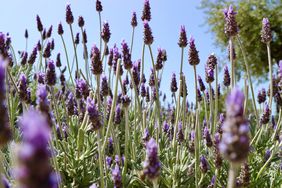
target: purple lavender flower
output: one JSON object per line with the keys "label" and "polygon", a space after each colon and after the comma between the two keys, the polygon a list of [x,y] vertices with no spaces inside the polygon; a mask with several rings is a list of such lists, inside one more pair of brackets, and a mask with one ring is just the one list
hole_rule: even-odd
{"label": "purple lavender flower", "polygon": [[28,34],[28,30],[26,28],[25,30],[24,36],[27,40],[29,36]]}
{"label": "purple lavender flower", "polygon": [[21,59],[20,64],[22,65],[26,65],[28,56],[28,53],[24,51],[22,52],[21,53]]}
{"label": "purple lavender flower", "polygon": [[96,11],[100,13],[101,12],[103,11],[103,7],[100,0],[96,0]]}
{"label": "purple lavender flower", "polygon": [[63,23],[59,23],[58,26],[58,30],[57,30],[59,35],[63,35],[64,32],[62,24]]}
{"label": "purple lavender flower", "polygon": [[71,115],[76,115],[78,114],[77,109],[77,103],[74,97],[72,92],[70,92],[67,96],[66,104],[68,115],[73,116]]}
{"label": "purple lavender flower", "polygon": [[122,101],[123,107],[127,108],[128,107],[129,107],[131,100],[129,96],[127,95],[123,95],[122,97]]}
{"label": "purple lavender flower", "polygon": [[6,87],[5,78],[6,80],[5,73],[6,68],[4,62],[0,62],[0,110],[1,114],[0,121],[0,146],[3,146],[8,143],[8,142],[12,137],[12,133],[9,124],[9,119],[6,102]]}
{"label": "purple lavender flower", "polygon": [[184,136],[182,126],[182,122],[179,122],[178,125],[177,139],[179,143],[182,143],[184,140]]}
{"label": "purple lavender flower", "polygon": [[209,55],[209,56],[206,63],[209,68],[211,69],[215,69],[215,67],[217,64],[217,59],[215,55],[213,54]]}
{"label": "purple lavender flower", "polygon": [[132,13],[131,24],[131,25],[133,28],[137,26],[138,23],[137,20],[136,12],[135,11]]}
{"label": "purple lavender flower", "polygon": [[101,53],[100,55],[100,50],[95,46],[97,45],[94,45],[91,51],[91,63],[92,61],[91,66],[92,66],[91,69],[93,74],[96,75],[101,75],[103,71],[102,63],[100,59]]}
{"label": "purple lavender flower", "polygon": [[110,97],[108,97],[107,102],[106,113],[106,117],[108,120],[110,115],[112,103],[112,98]]}
{"label": "purple lavender flower", "polygon": [[37,55],[37,46],[35,46],[32,51],[30,55],[28,60],[28,64],[33,65],[35,62]]}
{"label": "purple lavender flower", "polygon": [[196,95],[197,93],[197,98],[198,102],[201,102],[202,100],[202,95],[200,89],[198,87],[197,91]]}
{"label": "purple lavender flower", "polygon": [[87,110],[88,114],[92,127],[93,130],[95,131],[101,128],[102,124],[100,119],[100,115],[97,107],[93,100],[89,97],[87,99]]}
{"label": "purple lavender flower", "polygon": [[231,81],[229,72],[228,68],[228,67],[229,66],[225,65],[224,70],[224,76],[223,80],[225,80],[223,82],[224,86],[229,87],[230,85],[230,79]]}
{"label": "purple lavender flower", "polygon": [[85,100],[89,95],[90,90],[88,85],[85,80],[81,79],[77,79],[76,82],[76,97],[79,98],[83,97]]}
{"label": "purple lavender flower", "polygon": [[179,47],[184,48],[187,46],[187,37],[186,33],[185,26],[182,25],[180,30],[180,34],[179,41],[178,43]]}
{"label": "purple lavender flower", "polygon": [[214,69],[211,69],[206,63],[205,70],[205,78],[207,83],[212,83],[214,80]]}
{"label": "purple lavender flower", "polygon": [[149,141],[150,137],[150,133],[148,129],[149,128],[145,128],[144,133],[142,139],[145,144]]}
{"label": "purple lavender flower", "polygon": [[50,58],[51,54],[51,42],[48,42],[44,50],[43,55],[44,58]]}
{"label": "purple lavender flower", "polygon": [[238,31],[238,28],[237,23],[235,17],[235,15],[238,13],[234,11],[232,5],[230,5],[228,9],[224,9],[225,23],[225,33],[228,37],[232,37],[236,35],[237,35]]}
{"label": "purple lavender flower", "polygon": [[266,102],[263,113],[260,119],[260,123],[263,124],[267,124],[268,123],[270,119],[271,111],[267,103]]}
{"label": "purple lavender flower", "polygon": [[116,107],[115,112],[114,123],[118,125],[119,124],[121,123],[121,116],[122,114],[120,105],[118,104]]}
{"label": "purple lavender flower", "polygon": [[53,61],[51,60],[48,61],[48,62],[46,74],[46,83],[50,86],[54,86],[56,83],[56,78],[55,65]]}
{"label": "purple lavender flower", "polygon": [[112,157],[106,156],[106,160],[107,168],[110,168],[112,164]]}
{"label": "purple lavender flower", "polygon": [[78,19],[78,26],[80,27],[84,27],[85,22],[83,17],[81,16],[79,16]]}
{"label": "purple lavender flower", "polygon": [[155,85],[155,81],[153,69],[151,69],[151,72],[149,80],[149,86],[154,87]]}
{"label": "purple lavender flower", "polygon": [[168,121],[164,121],[163,124],[163,131],[168,134],[169,132],[169,128],[170,128],[168,123],[166,122]]}
{"label": "purple lavender flower", "polygon": [[151,45],[153,43],[154,39],[154,36],[153,38],[151,27],[150,27],[148,22],[146,19],[144,22],[144,36],[143,40],[144,38],[144,43],[147,45]]}
{"label": "purple lavender flower", "polygon": [[66,22],[71,25],[74,21],[74,19],[70,5],[71,4],[67,4],[66,9]]}
{"label": "purple lavender flower", "polygon": [[176,75],[174,72],[172,75],[171,81],[171,85],[170,89],[171,87],[171,92],[175,93],[175,91],[176,93],[178,89],[177,84]]}
{"label": "purple lavender flower", "polygon": [[58,53],[56,59],[56,67],[61,67],[61,65],[62,67],[61,60],[60,56],[61,58],[60,53]]}
{"label": "purple lavender flower", "polygon": [[209,130],[207,126],[205,126],[204,131],[204,136],[207,147],[212,147],[213,144],[211,136]]}
{"label": "purple lavender flower", "polygon": [[48,114],[49,110],[49,107],[50,103],[48,98],[48,94],[46,85],[40,84],[37,87],[36,95],[37,97],[36,102],[38,106],[40,111],[43,112],[47,112]]}
{"label": "purple lavender flower", "polygon": [[146,88],[146,102],[150,102],[150,93],[148,85]]}
{"label": "purple lavender flower", "polygon": [[227,98],[226,103],[226,119],[222,127],[223,132],[222,137],[221,143],[219,145],[220,152],[222,153],[225,158],[234,163],[240,163],[246,159],[248,154],[249,148],[249,138],[248,134],[249,130],[249,123],[245,118],[243,112],[244,106],[244,102],[245,98],[243,93],[238,88],[234,88],[231,92]]}
{"label": "purple lavender flower", "polygon": [[77,46],[78,45],[80,40],[79,35],[79,33],[76,33],[75,39],[74,42]]}
{"label": "purple lavender flower", "polygon": [[53,26],[51,25],[48,30],[46,34],[46,37],[49,38],[51,37],[53,29]]}
{"label": "purple lavender flower", "polygon": [[112,155],[114,151],[113,140],[111,136],[108,140],[108,149],[107,147],[108,151],[108,154]]}
{"label": "purple lavender flower", "polygon": [[141,97],[145,97],[146,95],[146,88],[144,82],[143,84],[142,82],[140,91]]}
{"label": "purple lavender flower", "polygon": [[200,61],[199,57],[198,52],[195,45],[195,40],[191,35],[189,42],[189,46],[188,57],[189,55],[188,61],[190,65],[194,66],[199,64],[200,62]]}
{"label": "purple lavender flower", "polygon": [[126,70],[130,70],[132,67],[132,63],[130,51],[128,46],[125,40],[123,40],[121,44],[122,54],[123,59],[124,67]]}
{"label": "purple lavender flower", "polygon": [[116,164],[114,169],[112,171],[112,179],[114,183],[114,188],[122,188],[122,180],[121,173],[119,165]]}
{"label": "purple lavender flower", "polygon": [[206,173],[208,171],[209,167],[209,165],[205,157],[205,156],[202,155],[200,158],[200,168],[202,172],[202,173]]}
{"label": "purple lavender flower", "polygon": [[270,158],[271,154],[271,150],[267,149],[264,156],[264,162],[265,162]]}
{"label": "purple lavender flower", "polygon": [[136,87],[139,85],[140,81],[140,73],[138,69],[138,64],[136,63],[135,62],[132,68],[132,73],[133,81]]}
{"label": "purple lavender flower", "polygon": [[103,42],[108,43],[110,38],[111,34],[108,22],[105,22],[104,21],[103,26],[101,33],[101,38],[105,41]]}
{"label": "purple lavender flower", "polygon": [[262,90],[258,91],[257,100],[259,104],[261,104],[265,102],[266,100],[266,91],[263,87]]}
{"label": "purple lavender flower", "polygon": [[43,26],[40,18],[38,14],[36,17],[37,27],[38,31],[41,32],[43,31]]}
{"label": "purple lavender flower", "polygon": [[159,162],[158,155],[158,148],[157,144],[153,138],[152,138],[147,142],[146,147],[146,159],[143,164],[143,171],[144,175],[148,177],[148,178],[152,180],[158,177],[160,173],[161,163]]}
{"label": "purple lavender flower", "polygon": [[270,23],[268,19],[269,18],[263,18],[262,23],[261,38],[262,42],[268,44],[266,43],[270,43],[272,39],[272,36]]}
{"label": "purple lavender flower", "polygon": [[144,3],[144,5],[141,19],[143,20],[141,21],[146,21],[144,20],[150,21],[151,19],[151,9],[149,0],[145,0]]}
{"label": "purple lavender flower", "polygon": [[202,90],[202,92],[206,90],[206,88],[202,79],[198,74],[198,81],[200,89],[201,92]]}
{"label": "purple lavender flower", "polygon": [[[166,51],[164,49],[158,48],[158,53],[157,57],[156,64],[155,63],[156,70],[161,70],[163,67],[164,56],[165,56],[165,60],[166,60]],[[165,54],[165,55],[163,54],[164,52]]]}
{"label": "purple lavender flower", "polygon": [[21,101],[25,101],[25,103],[28,99],[27,92],[28,85],[27,84],[27,79],[24,73],[21,73],[19,77],[18,86],[19,97]]}
{"label": "purple lavender flower", "polygon": [[47,120],[45,116],[35,110],[31,109],[24,113],[19,123],[22,131],[23,141],[19,151],[18,159],[20,164],[16,172],[16,177],[21,187],[47,187],[58,188],[58,176],[54,172],[51,164],[49,159],[50,155],[50,151],[48,148],[48,144],[51,139],[51,130]]}
{"label": "purple lavender flower", "polygon": [[109,88],[107,78],[104,74],[104,76],[102,76],[101,87],[101,95],[105,97],[106,96],[109,94]]}

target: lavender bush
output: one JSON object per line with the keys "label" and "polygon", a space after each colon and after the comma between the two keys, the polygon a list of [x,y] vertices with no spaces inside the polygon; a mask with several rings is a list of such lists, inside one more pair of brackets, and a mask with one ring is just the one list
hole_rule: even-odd
{"label": "lavender bush", "polygon": [[[240,29],[236,21],[236,11],[231,5],[221,14],[225,22],[224,31],[229,42],[227,51],[230,63],[224,64],[218,61],[216,55],[212,54],[207,58],[204,75],[197,75],[197,65],[202,64],[198,56],[197,40],[191,36],[188,40],[185,26],[181,25],[178,43],[181,52],[180,73],[172,73],[170,84],[166,84],[171,92],[172,102],[167,101],[166,94],[161,91],[162,75],[167,59],[166,49],[153,49],[151,44],[156,43],[150,23],[152,11],[149,0],[145,0],[142,15],[132,14],[132,19],[128,21],[132,28],[132,37],[129,44],[125,40],[112,46],[108,46],[111,36],[110,23],[101,21],[104,7],[101,1],[96,0],[96,8],[100,25],[100,41],[92,46],[88,45],[84,17],[74,18],[70,4],[66,5],[66,23],[60,22],[56,30],[61,40],[56,42],[51,36],[55,34],[52,27],[46,28],[38,14],[36,18],[37,28],[41,37],[31,52],[23,51],[16,55],[9,34],[0,33],[0,98],[1,102],[0,113],[1,176],[0,187],[26,187],[30,188],[97,187],[155,187],[207,187],[211,188],[220,187],[279,187],[282,183],[281,172],[281,157],[282,137],[281,132],[282,98],[282,62],[277,69],[272,66],[271,57],[271,25],[267,18],[262,18],[261,42],[265,43],[269,61],[269,90],[263,88],[255,95],[249,68],[248,55],[244,53],[244,47],[239,37]],[[142,27],[144,32],[142,56],[138,60],[132,59],[135,27]],[[235,75],[236,63],[235,53],[241,53],[244,57],[245,75],[245,82],[241,85]],[[183,63],[189,63],[194,72],[194,80],[188,80],[183,71]],[[144,56],[146,48],[151,60],[149,77],[146,78]],[[65,32],[68,28],[71,34],[72,46],[68,48],[65,43]],[[55,43],[63,42],[64,49],[58,54],[54,54]],[[195,90],[187,92],[187,84],[195,81]],[[77,51],[79,47],[83,47],[83,59],[78,58]],[[187,93],[195,93],[196,99],[190,99]],[[76,35],[73,25],[77,23],[79,30]],[[24,36],[27,42],[29,37],[27,29]],[[80,69],[78,65],[83,62],[85,70]],[[69,51],[74,51],[74,57],[69,56]],[[184,59],[184,53],[188,53],[188,59]],[[221,75],[218,67],[224,67]],[[61,56],[65,56],[66,62],[61,60]],[[234,46],[241,51],[236,52]]]}

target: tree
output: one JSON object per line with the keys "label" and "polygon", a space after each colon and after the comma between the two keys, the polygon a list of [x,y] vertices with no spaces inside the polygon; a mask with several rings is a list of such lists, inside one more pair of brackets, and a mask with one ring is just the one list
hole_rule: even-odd
{"label": "tree", "polygon": [[[271,43],[271,48],[273,63],[278,63],[278,61],[282,59],[282,0],[202,0],[201,9],[203,9],[206,15],[206,22],[209,26],[211,31],[215,36],[215,44],[220,47],[223,51],[227,51],[228,39],[224,32],[224,20],[223,9],[232,4],[237,12],[236,18],[239,29],[239,35],[244,45],[244,50],[247,55],[248,60],[252,76],[259,81],[263,81],[267,78],[268,66],[266,45],[261,42],[260,33],[262,26],[262,18],[267,17],[270,21],[273,36],[273,40]],[[235,41],[235,48],[237,56],[237,69],[236,74],[240,75],[244,70],[243,58],[238,45],[237,46]]]}

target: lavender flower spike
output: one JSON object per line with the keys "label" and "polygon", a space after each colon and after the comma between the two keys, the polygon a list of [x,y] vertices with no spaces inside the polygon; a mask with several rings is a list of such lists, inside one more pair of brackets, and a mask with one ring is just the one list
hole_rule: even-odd
{"label": "lavender flower spike", "polygon": [[229,87],[230,85],[230,83],[231,81],[229,72],[228,67],[229,66],[225,65],[224,70],[224,75],[223,82],[224,86]]}
{"label": "lavender flower spike", "polygon": [[189,56],[188,61],[190,65],[195,66],[193,65],[197,65],[201,62],[200,61],[199,57],[198,52],[195,45],[195,40],[191,35],[189,42],[189,49],[188,54]]}
{"label": "lavender flower spike", "polygon": [[122,180],[120,168],[118,164],[116,164],[114,169],[112,171],[112,179],[114,183],[114,188],[122,188]]}
{"label": "lavender flower spike", "polygon": [[132,14],[131,25],[133,28],[137,26],[138,23],[137,20],[136,12],[134,11]]}
{"label": "lavender flower spike", "polygon": [[100,50],[98,49],[96,45],[94,45],[91,51],[91,67],[92,65],[91,69],[93,74],[96,75],[101,75],[103,71],[102,63],[100,59],[101,53],[100,55]]}
{"label": "lavender flower spike", "polygon": [[99,130],[102,125],[101,121],[100,120],[100,115],[97,107],[93,100],[89,97],[87,99],[87,110],[89,117],[92,127],[93,130]]}
{"label": "lavender flower spike", "polygon": [[239,89],[235,87],[231,92],[227,98],[226,103],[226,118],[224,123],[222,127],[223,132],[221,141],[219,145],[220,152],[222,153],[224,157],[230,161],[230,162],[239,164],[243,162],[247,157],[249,150],[249,138],[248,134],[249,130],[249,123],[245,118],[243,112],[244,106],[244,102],[245,98],[243,93]]}
{"label": "lavender flower spike", "polygon": [[153,138],[152,138],[147,142],[146,147],[146,160],[144,161],[143,168],[144,166],[143,171],[144,175],[151,180],[152,180],[156,179],[159,175],[160,173],[161,163],[159,162],[158,155],[158,151],[157,144]]}
{"label": "lavender flower spike", "polygon": [[5,64],[4,62],[0,62],[0,110],[1,114],[0,119],[0,146],[4,146],[10,140],[12,136],[11,130],[9,126],[9,122],[8,113],[6,105],[6,91],[5,74],[6,67],[4,66]]}
{"label": "lavender flower spike", "polygon": [[74,19],[70,5],[71,4],[67,4],[66,9],[66,22],[71,25],[74,21]]}
{"label": "lavender flower spike", "polygon": [[268,44],[266,43],[270,43],[272,39],[272,35],[271,30],[270,23],[268,19],[269,18],[263,18],[262,23],[261,38],[262,42]]}
{"label": "lavender flower spike", "polygon": [[111,34],[108,22],[104,22],[103,25],[103,27],[101,33],[101,38],[105,41],[103,42],[108,43],[111,36]]}
{"label": "lavender flower spike", "polygon": [[151,19],[151,9],[149,0],[145,0],[144,3],[144,5],[141,19],[143,20],[141,21],[146,21],[144,20],[150,21]]}
{"label": "lavender flower spike", "polygon": [[18,158],[20,164],[16,172],[16,177],[20,185],[19,187],[47,187],[58,188],[58,178],[54,172],[51,164],[49,159],[50,155],[50,151],[48,148],[48,144],[51,138],[51,130],[46,117],[37,111],[32,109],[28,110],[30,111],[25,112],[19,123],[22,131],[23,140],[23,144],[20,148]]}
{"label": "lavender flower spike", "polygon": [[179,41],[178,43],[179,47],[184,48],[187,46],[187,37],[186,33],[185,26],[182,25],[180,30],[180,34]]}
{"label": "lavender flower spike", "polygon": [[225,22],[225,33],[228,37],[232,37],[236,35],[237,35],[238,31],[238,28],[237,23],[235,17],[235,15],[238,13],[234,11],[232,5],[230,5],[229,8],[224,10]]}
{"label": "lavender flower spike", "polygon": [[151,27],[149,25],[147,20],[145,20],[144,23],[144,43],[147,45],[151,45],[153,43],[154,39],[152,33]]}

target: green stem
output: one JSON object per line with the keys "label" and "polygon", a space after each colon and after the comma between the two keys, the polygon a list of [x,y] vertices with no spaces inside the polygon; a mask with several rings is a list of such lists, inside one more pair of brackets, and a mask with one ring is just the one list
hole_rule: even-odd
{"label": "green stem", "polygon": [[79,75],[78,60],[76,47],[74,39],[73,28],[72,30],[72,26],[70,23],[69,27],[70,26],[71,35],[73,46],[74,51],[75,55],[76,65],[76,73],[75,73],[78,79],[80,76]]}
{"label": "green stem", "polygon": [[61,38],[64,48],[65,54],[67,62],[67,65],[69,73],[70,78],[73,85],[74,86],[75,85],[71,74],[70,62],[69,61],[67,50],[65,42],[63,37],[61,34]]}
{"label": "green stem", "polygon": [[99,33],[100,37],[100,53],[102,49],[102,36],[101,38],[102,27],[101,14],[99,11],[99,23],[100,35]]}
{"label": "green stem", "polygon": [[[88,82],[90,82],[89,77],[89,69],[88,58],[87,47],[85,41],[84,43],[85,39],[84,38],[82,39],[83,47],[83,51],[85,63],[85,71],[86,77]],[[82,38],[83,36],[84,37],[83,33],[83,29],[81,26],[81,32]]]}
{"label": "green stem", "polygon": [[129,145],[129,119],[128,112],[128,108],[127,106],[124,110],[125,114],[125,154],[124,169],[124,174],[128,173],[127,172],[127,165],[129,158],[128,152],[129,150],[128,143]]}
{"label": "green stem", "polygon": [[267,49],[268,57],[269,71],[269,75],[270,89],[269,104],[270,112],[272,108],[273,89],[273,82],[272,73],[272,69],[271,54],[270,43],[267,43]]}
{"label": "green stem", "polygon": [[100,133],[101,135],[101,130],[99,130],[98,137],[98,146],[99,162],[100,175],[101,183],[101,188],[104,188],[104,176],[103,161],[103,156],[102,151],[103,151],[105,150],[101,150],[101,144],[102,140],[101,137]]}
{"label": "green stem", "polygon": [[234,188],[236,184],[236,178],[238,170],[238,167],[231,163],[230,166],[228,179],[228,183],[227,188]]}
{"label": "green stem", "polygon": [[213,133],[215,128],[213,122],[213,96],[211,83],[209,83],[209,90],[210,104],[210,115],[209,120],[211,127],[210,125],[211,129],[212,134]]}
{"label": "green stem", "polygon": [[132,30],[131,42],[130,49],[130,54],[132,54],[133,45],[134,41],[135,27],[133,27]]}
{"label": "green stem", "polygon": [[234,38],[230,37],[229,42],[229,55],[231,66],[231,87],[233,88],[235,85],[235,67],[233,59],[233,39]]}

